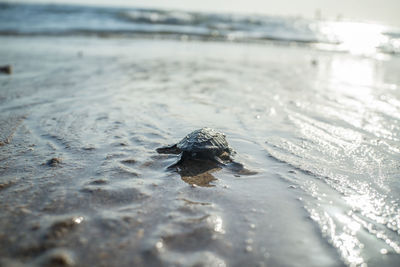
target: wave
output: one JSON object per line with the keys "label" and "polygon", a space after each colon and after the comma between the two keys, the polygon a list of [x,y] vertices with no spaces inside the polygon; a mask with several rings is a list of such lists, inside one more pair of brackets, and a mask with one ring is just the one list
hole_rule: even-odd
{"label": "wave", "polygon": [[363,44],[364,48],[369,45],[369,51],[380,52],[392,54],[400,54],[400,31],[365,23],[357,23],[342,21],[330,22],[290,17],[205,13],[168,10],[130,8],[90,7],[86,6],[58,5],[0,4],[0,35],[31,36],[43,35],[48,36],[83,35],[112,36],[145,36],[191,39],[249,42],[272,41],[303,44],[321,44],[324,49],[331,49],[345,51],[351,51],[350,47],[358,37],[353,32],[364,32],[367,40]]}

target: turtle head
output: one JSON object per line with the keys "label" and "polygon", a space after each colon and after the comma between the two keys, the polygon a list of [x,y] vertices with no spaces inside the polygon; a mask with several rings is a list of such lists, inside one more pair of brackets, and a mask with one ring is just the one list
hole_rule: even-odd
{"label": "turtle head", "polygon": [[183,151],[182,150],[178,148],[177,144],[172,145],[158,148],[155,150],[160,154],[179,154]]}

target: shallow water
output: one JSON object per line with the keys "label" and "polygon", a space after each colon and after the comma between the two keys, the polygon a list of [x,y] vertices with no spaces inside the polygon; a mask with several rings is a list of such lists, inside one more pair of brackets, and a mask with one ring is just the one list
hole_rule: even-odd
{"label": "shallow water", "polygon": [[[193,265],[218,266],[366,266],[396,266],[400,263],[399,158],[400,98],[399,58],[384,55],[380,60],[340,53],[323,52],[304,47],[246,44],[152,40],[80,38],[2,37],[0,51],[2,61],[12,64],[14,71],[12,76],[0,75],[0,106],[3,135],[11,141],[1,147],[0,172],[0,255],[3,265],[19,262],[38,265],[60,263],[82,266],[94,264],[121,266]],[[166,167],[176,161],[177,155],[158,155],[154,149],[163,145],[175,143],[188,133],[205,125],[225,132],[231,146],[239,153],[235,159],[257,174],[239,176],[225,168],[210,172],[208,187],[194,185]],[[53,165],[47,163],[51,158],[59,158]]]}

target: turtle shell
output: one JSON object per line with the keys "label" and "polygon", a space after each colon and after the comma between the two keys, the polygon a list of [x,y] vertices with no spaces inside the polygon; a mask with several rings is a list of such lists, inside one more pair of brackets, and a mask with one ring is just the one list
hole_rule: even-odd
{"label": "turtle shell", "polygon": [[231,153],[231,149],[223,133],[218,132],[213,129],[209,128],[203,128],[196,130],[189,134],[180,141],[177,146],[181,151],[186,152],[207,154],[210,156],[217,155],[217,156],[225,152]]}

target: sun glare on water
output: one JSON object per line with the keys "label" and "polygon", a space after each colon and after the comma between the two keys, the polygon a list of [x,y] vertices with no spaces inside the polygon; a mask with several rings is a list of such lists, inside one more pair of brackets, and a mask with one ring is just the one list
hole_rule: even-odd
{"label": "sun glare on water", "polygon": [[354,22],[326,22],[321,26],[320,31],[328,40],[330,42],[339,44],[339,50],[348,51],[353,54],[369,55],[374,54],[385,44],[388,43],[389,37],[384,34],[389,29],[382,25]]}

